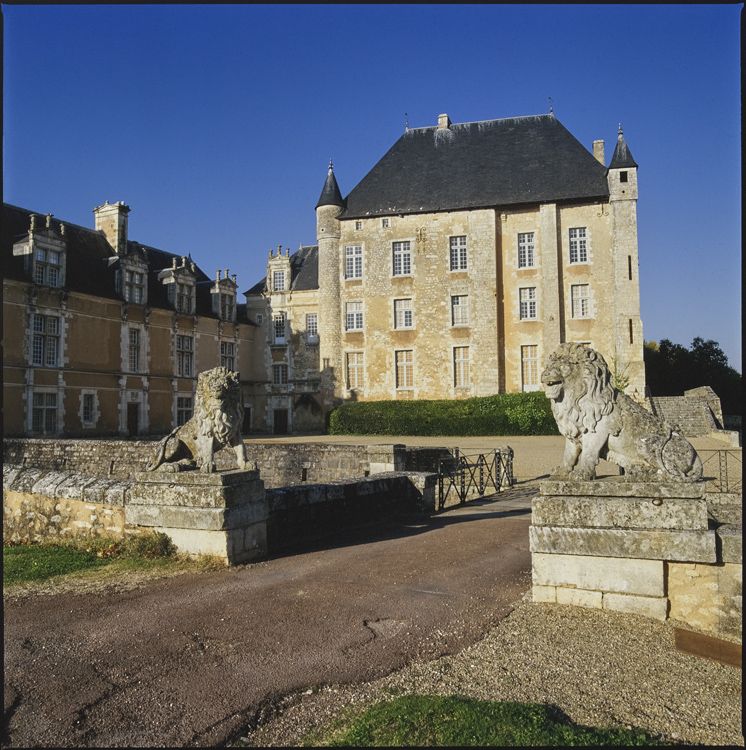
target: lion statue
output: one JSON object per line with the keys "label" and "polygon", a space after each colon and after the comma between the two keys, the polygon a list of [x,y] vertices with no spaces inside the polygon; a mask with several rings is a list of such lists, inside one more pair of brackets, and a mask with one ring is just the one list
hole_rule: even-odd
{"label": "lion statue", "polygon": [[198,374],[195,414],[186,424],[176,428],[161,441],[147,467],[148,472],[157,470],[174,472],[197,468],[209,474],[215,470],[214,453],[227,445],[233,446],[239,468],[246,470],[256,470],[256,464],[247,460],[244,443],[241,436],[241,430],[244,414],[242,393],[237,374],[221,366]]}
{"label": "lion statue", "polygon": [[552,472],[552,479],[594,480],[599,459],[603,458],[622,466],[626,478],[642,480],[651,478],[693,482],[702,478],[702,463],[692,445],[673,428],[653,415],[613,386],[608,365],[601,354],[591,348],[575,343],[563,343],[550,356],[541,378],[560,432],[566,439],[563,464]]}

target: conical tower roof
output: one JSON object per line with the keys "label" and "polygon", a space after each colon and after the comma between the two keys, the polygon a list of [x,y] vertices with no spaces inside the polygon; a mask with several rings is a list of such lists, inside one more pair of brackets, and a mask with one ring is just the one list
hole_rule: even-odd
{"label": "conical tower roof", "polygon": [[326,180],[320,197],[316,207],[332,205],[342,207],[345,205],[335,177],[333,171],[332,161],[330,159],[330,163]]}
{"label": "conical tower roof", "polygon": [[610,164],[608,169],[625,168],[634,168],[638,167],[632,156],[624,139],[622,129],[620,124],[617,144]]}

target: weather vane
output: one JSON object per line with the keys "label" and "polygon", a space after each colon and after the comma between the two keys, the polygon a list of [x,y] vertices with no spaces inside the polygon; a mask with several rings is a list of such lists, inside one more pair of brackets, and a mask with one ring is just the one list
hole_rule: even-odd
{"label": "weather vane", "polygon": [[408,113],[405,113],[405,129],[407,133],[409,129],[408,118]]}
{"label": "weather vane", "polygon": [[553,114],[553,107],[552,98],[550,95],[549,99],[550,107],[550,114]]}

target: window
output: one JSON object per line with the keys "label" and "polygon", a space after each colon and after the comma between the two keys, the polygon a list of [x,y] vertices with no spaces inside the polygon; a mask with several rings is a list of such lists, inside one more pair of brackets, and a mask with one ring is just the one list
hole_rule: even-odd
{"label": "window", "polygon": [[135,328],[129,328],[129,335],[128,349],[129,353],[129,371],[133,373],[139,372],[140,368],[140,330]]}
{"label": "window", "polygon": [[347,386],[349,390],[361,390],[363,387],[363,352],[349,352],[347,355]]}
{"label": "window", "polygon": [[346,305],[346,330],[363,330],[363,302],[348,302]]}
{"label": "window", "polygon": [[409,241],[393,242],[393,275],[411,275],[411,250]]}
{"label": "window", "polygon": [[413,350],[395,351],[396,363],[396,389],[408,389],[413,387]]}
{"label": "window", "polygon": [[518,268],[527,268],[534,267],[534,233],[518,233]]}
{"label": "window", "polygon": [[526,288],[520,288],[519,292],[520,304],[520,320],[529,320],[536,319],[537,315],[536,298],[536,287],[528,287]]}
{"label": "window", "polygon": [[454,347],[454,387],[468,387],[470,383],[469,358],[469,347]]}
{"label": "window", "polygon": [[34,314],[32,325],[33,330],[32,347],[32,364],[50,367],[56,367],[58,363],[59,337],[59,317]]}
{"label": "window", "polygon": [[388,218],[383,218],[381,224],[382,228],[389,228],[390,226],[390,219]]}
{"label": "window", "polygon": [[587,263],[587,245],[586,228],[571,228],[569,231],[570,253],[570,263]]}
{"label": "window", "polygon": [[394,301],[395,321],[395,329],[412,328],[413,326],[413,320],[412,299],[400,299]]}
{"label": "window", "polygon": [[82,423],[91,423],[95,422],[94,415],[94,409],[95,403],[93,394],[82,394]]}
{"label": "window", "polygon": [[538,345],[521,346],[522,382],[522,391],[534,391],[539,389],[538,360]]}
{"label": "window", "polygon": [[186,283],[176,282],[176,303],[175,305],[178,312],[189,314],[193,312],[193,288],[191,284]]}
{"label": "window", "polygon": [[177,396],[177,426],[181,426],[187,423],[192,418],[193,406],[193,400],[191,396]]}
{"label": "window", "polygon": [[628,172],[626,171],[621,171],[620,174],[620,182],[624,183],[628,182]]}
{"label": "window", "polygon": [[467,270],[467,253],[466,236],[450,237],[450,271]]}
{"label": "window", "polygon": [[61,274],[60,252],[38,248],[36,248],[34,258],[34,281],[39,284],[55,287],[59,285]]}
{"label": "window", "polygon": [[125,272],[124,297],[126,301],[138,304],[142,304],[145,299],[144,274],[139,272],[129,270]]}
{"label": "window", "polygon": [[288,385],[288,364],[274,364],[273,367],[273,385]]}
{"label": "window", "polygon": [[572,307],[571,314],[571,318],[586,318],[590,316],[590,310],[589,287],[588,283],[587,284],[571,285],[571,303]]}
{"label": "window", "polygon": [[463,326],[469,324],[469,316],[468,295],[460,295],[456,296],[451,296],[452,326]]}
{"label": "window", "polygon": [[355,230],[362,230],[362,221],[356,221],[355,224]]}
{"label": "window", "polygon": [[57,393],[33,393],[32,420],[32,430],[36,433],[48,434],[56,432],[57,414]]}
{"label": "window", "polygon": [[223,320],[234,321],[235,303],[234,295],[221,293],[220,296],[220,316]]}
{"label": "window", "polygon": [[263,314],[259,313],[257,314],[256,315],[256,324],[258,325],[262,325],[263,323]]}
{"label": "window", "polygon": [[277,271],[273,273],[273,291],[285,291],[285,271]]}
{"label": "window", "polygon": [[347,246],[345,249],[345,278],[350,279],[358,279],[362,278],[362,246],[359,245],[355,246]]}
{"label": "window", "polygon": [[177,353],[178,377],[192,377],[193,369],[193,337],[185,335],[177,335],[176,339],[177,343]]}
{"label": "window", "polygon": [[235,371],[235,346],[233,342],[220,342],[220,352],[221,366],[231,371]]}
{"label": "window", "polygon": [[286,342],[286,319],[284,311],[274,315],[274,345],[284,345]]}
{"label": "window", "polygon": [[317,314],[306,314],[306,325],[307,343],[312,344],[318,343],[319,340],[318,335],[318,318]]}

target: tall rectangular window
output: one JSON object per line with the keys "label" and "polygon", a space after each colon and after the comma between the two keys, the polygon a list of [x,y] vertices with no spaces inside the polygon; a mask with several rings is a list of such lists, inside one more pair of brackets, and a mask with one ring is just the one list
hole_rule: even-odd
{"label": "tall rectangular window", "polygon": [[285,291],[285,271],[275,271],[273,274],[273,291]]}
{"label": "tall rectangular window", "polygon": [[307,343],[311,344],[315,344],[319,342],[318,331],[318,314],[306,314],[306,327]]}
{"label": "tall rectangular window", "polygon": [[235,299],[233,295],[221,293],[220,296],[220,316],[223,320],[232,321],[234,320],[235,306]]}
{"label": "tall rectangular window", "polygon": [[411,275],[411,244],[409,241],[393,242],[393,275]]}
{"label": "tall rectangular window", "polygon": [[94,394],[83,394],[82,399],[82,423],[90,423],[94,422]]}
{"label": "tall rectangular window", "polygon": [[283,363],[279,364],[273,364],[273,385],[288,385],[288,365]]}
{"label": "tall rectangular window", "polygon": [[534,233],[518,233],[518,268],[527,268],[534,267]]}
{"label": "tall rectangular window", "polygon": [[349,246],[345,247],[345,278],[350,279],[358,279],[362,278],[362,246],[358,245],[354,246]]}
{"label": "tall rectangular window", "polygon": [[34,314],[32,318],[32,364],[50,367],[56,367],[58,363],[59,339],[59,318],[55,316],[50,316]]}
{"label": "tall rectangular window", "polygon": [[235,346],[233,342],[220,342],[220,349],[221,367],[224,367],[231,371],[235,371]]}
{"label": "tall rectangular window", "polygon": [[363,366],[363,352],[347,352],[347,382],[349,390],[361,390],[363,387],[363,377],[364,373]]}
{"label": "tall rectangular window", "polygon": [[135,271],[127,270],[125,274],[124,296],[126,301],[138,304],[142,304],[145,298],[144,289],[144,274]]}
{"label": "tall rectangular window", "polygon": [[394,300],[395,324],[396,329],[413,328],[413,318],[412,299],[400,299],[398,300]]}
{"label": "tall rectangular window", "polygon": [[59,252],[45,249],[37,248],[34,255],[34,281],[39,284],[55,287],[59,285],[61,274],[61,257]]}
{"label": "tall rectangular window", "polygon": [[178,312],[189,314],[193,312],[193,288],[191,284],[182,283],[176,282],[176,308]]}
{"label": "tall rectangular window", "polygon": [[32,403],[32,429],[34,433],[49,434],[56,432],[57,412],[57,393],[34,393]]}
{"label": "tall rectangular window", "polygon": [[129,345],[128,349],[129,353],[129,372],[136,373],[140,371],[140,330],[135,328],[129,328]]}
{"label": "tall rectangular window", "polygon": [[177,426],[182,426],[185,424],[191,419],[193,411],[193,400],[191,396],[177,396]]}
{"label": "tall rectangular window", "polygon": [[572,304],[571,314],[572,318],[588,318],[590,315],[590,297],[588,284],[580,284],[576,285],[571,285],[571,306]]}
{"label": "tall rectangular window", "polygon": [[536,319],[537,315],[536,298],[536,287],[529,287],[527,288],[520,288],[519,292],[520,302],[520,320],[529,320]]}
{"label": "tall rectangular window", "polygon": [[395,351],[396,363],[396,389],[413,388],[413,350]]}
{"label": "tall rectangular window", "polygon": [[531,391],[538,390],[539,386],[538,361],[538,345],[521,346],[522,391]]}
{"label": "tall rectangular window", "polygon": [[570,263],[587,263],[587,246],[586,227],[580,228],[571,228],[569,231],[570,255]]}
{"label": "tall rectangular window", "polygon": [[456,236],[450,238],[450,270],[467,270],[467,249],[466,236]]}
{"label": "tall rectangular window", "polygon": [[469,354],[469,347],[454,347],[454,387],[468,387],[470,383]]}
{"label": "tall rectangular window", "polygon": [[284,311],[275,315],[273,322],[274,344],[279,345],[284,345],[286,342],[286,319]]}
{"label": "tall rectangular window", "polygon": [[464,326],[469,324],[469,313],[468,296],[466,295],[451,296],[451,308],[452,326]]}
{"label": "tall rectangular window", "polygon": [[363,330],[363,302],[348,302],[346,305],[346,330]]}
{"label": "tall rectangular window", "polygon": [[177,355],[178,377],[192,377],[193,373],[193,337],[185,335],[177,335],[176,339],[177,343]]}

